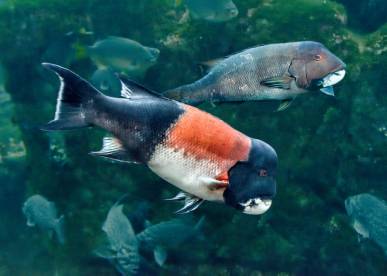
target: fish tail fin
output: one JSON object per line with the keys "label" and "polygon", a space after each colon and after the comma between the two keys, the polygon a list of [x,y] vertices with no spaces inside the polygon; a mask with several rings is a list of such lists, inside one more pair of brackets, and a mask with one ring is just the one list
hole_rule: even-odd
{"label": "fish tail fin", "polygon": [[205,101],[199,97],[198,93],[195,93],[193,88],[189,85],[184,85],[164,92],[163,95],[164,96],[171,99],[191,105],[196,106],[201,104]]}
{"label": "fish tail fin", "polygon": [[102,94],[88,82],[70,70],[54,64],[46,63],[41,64],[46,68],[49,69],[57,74],[61,82],[58,94],[55,116],[54,119],[47,124],[41,127],[41,129],[46,131],[67,130],[78,128],[86,127],[91,125],[91,122],[88,122],[86,114],[87,108],[93,103],[92,99]]}
{"label": "fish tail fin", "polygon": [[58,240],[60,244],[64,244],[65,240],[64,231],[64,217],[62,214],[57,220],[55,227],[55,232]]}

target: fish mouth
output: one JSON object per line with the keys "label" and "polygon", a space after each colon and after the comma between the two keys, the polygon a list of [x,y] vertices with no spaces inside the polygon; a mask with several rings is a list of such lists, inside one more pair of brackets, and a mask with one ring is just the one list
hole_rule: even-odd
{"label": "fish mouth", "polygon": [[239,203],[242,208],[242,212],[246,214],[253,215],[260,215],[264,213],[270,208],[272,204],[272,200],[270,199],[266,199],[258,197],[256,198],[247,200],[247,201],[243,203]]}
{"label": "fish mouth", "polygon": [[321,87],[320,90],[322,93],[332,96],[336,95],[334,93],[333,85],[334,85],[338,83],[344,78],[346,73],[345,69],[340,69],[338,70],[333,72],[329,74],[320,80],[319,86]]}

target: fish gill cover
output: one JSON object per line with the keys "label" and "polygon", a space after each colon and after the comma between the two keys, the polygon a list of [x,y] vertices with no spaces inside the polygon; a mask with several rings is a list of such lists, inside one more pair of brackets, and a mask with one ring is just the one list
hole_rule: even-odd
{"label": "fish gill cover", "polygon": [[[125,214],[136,218],[136,233],[160,222],[173,219],[176,206],[161,200],[175,195],[178,191],[141,166],[109,163],[89,156],[88,152],[98,150],[105,132],[86,129],[52,136],[38,130],[41,124],[52,118],[59,83],[53,75],[40,66],[40,62],[52,62],[69,68],[89,80],[101,66],[92,60],[87,49],[95,43],[113,36],[126,38],[160,51],[157,60],[135,77],[154,91],[164,91],[198,80],[206,74],[201,62],[225,57],[255,46],[296,41],[318,41],[347,64],[345,79],[335,86],[336,97],[325,97],[320,92],[298,97],[287,111],[274,112],[278,104],[261,102],[212,105],[208,103],[199,107],[220,118],[247,135],[269,142],[278,152],[277,194],[269,211],[261,216],[248,216],[219,204],[204,204],[193,213],[196,222],[205,214],[202,237],[169,250],[165,263],[161,268],[156,264],[152,252],[141,252],[140,274],[144,275],[167,274],[206,275],[210,274],[239,275],[259,274],[310,275],[322,274],[383,275],[387,269],[385,252],[371,239],[359,240],[345,209],[345,199],[356,194],[369,193],[386,201],[387,136],[385,78],[387,59],[386,1],[358,0],[359,10],[350,1],[316,0],[230,0],[239,10],[220,22],[193,15],[186,1],[164,0],[135,1],[130,0],[104,1],[98,0],[78,1],[9,0],[0,2],[0,61],[4,69],[0,76],[0,212],[4,222],[0,227],[0,275],[116,275],[115,267],[107,260],[99,258],[91,253],[105,238],[101,226],[110,208],[122,194],[129,193],[125,203]],[[36,229],[27,227],[21,210],[24,200],[37,193],[49,198],[65,216],[66,243],[61,246],[55,239]],[[111,96],[119,96],[119,87],[109,77],[98,80]],[[151,207],[148,211],[138,210],[137,206],[144,201]]]}

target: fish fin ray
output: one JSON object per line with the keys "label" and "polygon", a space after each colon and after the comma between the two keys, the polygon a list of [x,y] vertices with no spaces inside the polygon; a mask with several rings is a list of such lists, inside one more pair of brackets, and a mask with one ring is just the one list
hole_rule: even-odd
{"label": "fish fin ray", "polygon": [[283,111],[287,109],[292,103],[294,99],[285,99],[287,100],[282,100],[279,106],[276,111]]}
{"label": "fish fin ray", "polygon": [[289,76],[281,76],[279,77],[274,77],[266,79],[260,82],[261,85],[266,86],[272,88],[287,89],[288,91],[291,87],[291,81],[295,79]]}
{"label": "fish fin ray", "polygon": [[151,90],[140,84],[120,74],[119,78],[121,82],[121,96],[128,99],[135,99],[147,97],[153,97],[164,98],[162,95],[156,92]]}
{"label": "fish fin ray", "polygon": [[103,157],[114,161],[132,163],[139,163],[138,161],[134,160],[133,159],[126,149],[125,149],[120,140],[114,137],[104,137],[103,140],[103,145],[101,150],[99,151],[90,152],[90,155],[95,156]]}
{"label": "fish fin ray", "polygon": [[183,201],[185,205],[174,213],[178,214],[185,214],[193,211],[197,209],[204,201],[204,200],[188,193],[182,192],[181,190],[176,196],[171,198],[165,199],[163,200],[174,201]]}

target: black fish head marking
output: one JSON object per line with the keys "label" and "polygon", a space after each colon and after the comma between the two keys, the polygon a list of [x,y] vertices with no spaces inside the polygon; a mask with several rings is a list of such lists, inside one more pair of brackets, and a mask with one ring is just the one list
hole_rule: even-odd
{"label": "black fish head marking", "polygon": [[248,161],[239,161],[228,171],[229,180],[229,184],[224,193],[223,196],[227,205],[229,205],[247,214],[260,215],[270,208],[272,199],[276,193],[276,183],[275,178],[278,160],[275,150],[269,145],[261,141],[253,139]]}

